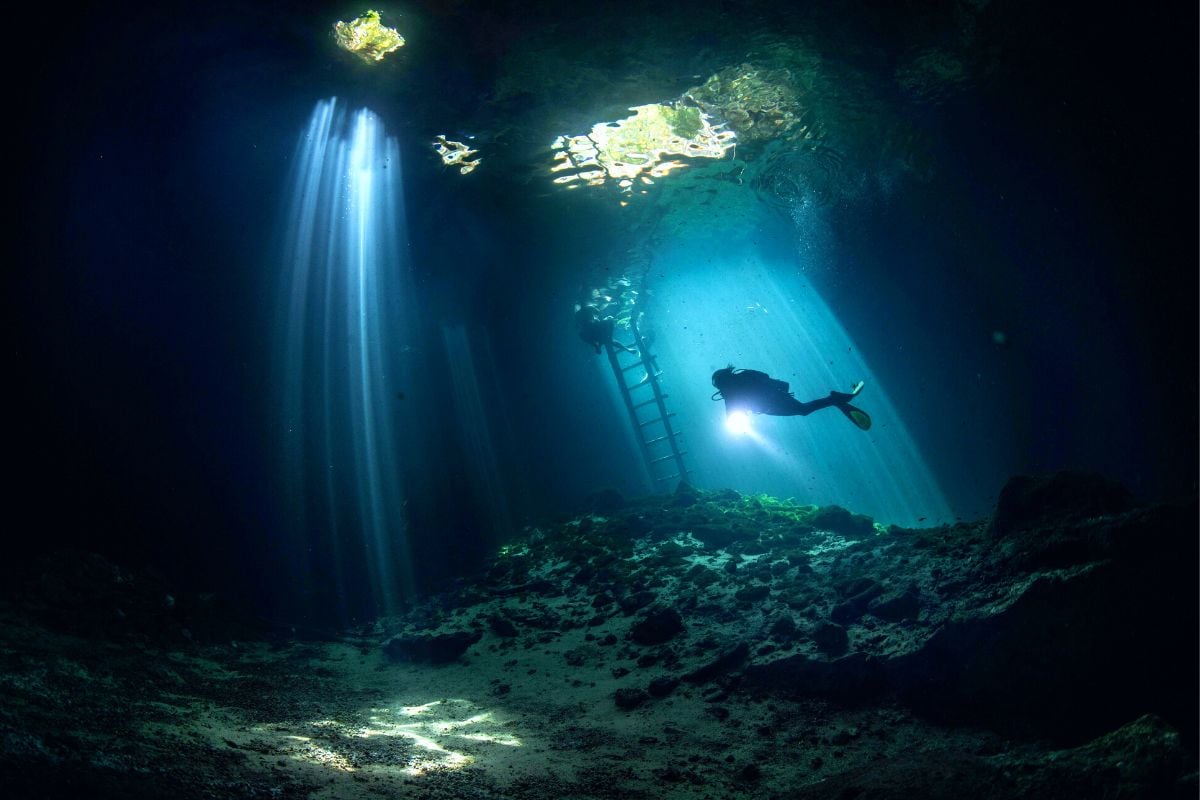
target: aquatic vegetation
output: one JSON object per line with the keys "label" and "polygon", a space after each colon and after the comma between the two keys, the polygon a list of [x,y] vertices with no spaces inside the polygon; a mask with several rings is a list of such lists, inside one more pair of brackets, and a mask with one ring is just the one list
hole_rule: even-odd
{"label": "aquatic vegetation", "polygon": [[816,132],[803,124],[808,108],[801,100],[801,90],[792,73],[785,68],[769,69],[747,63],[724,69],[708,78],[705,83],[686,92],[684,97],[706,112],[724,119],[743,141],[759,141],[797,134],[805,138],[812,139]]}
{"label": "aquatic vegetation", "polygon": [[661,106],[661,114],[669,125],[673,134],[685,139],[695,138],[703,129],[703,122],[699,108],[687,106],[673,105],[675,106]]}
{"label": "aquatic vegetation", "polygon": [[615,179],[623,193],[631,195],[635,179],[644,184],[653,184],[653,178],[665,176],[673,170],[686,166],[685,162],[667,159],[671,156],[720,159],[734,146],[736,135],[696,108],[673,103],[630,107],[634,115],[617,121],[596,123],[590,133],[572,136],[559,136],[551,146],[556,152],[551,173],[564,172],[553,181],[571,188],[580,185],[598,186]]}
{"label": "aquatic vegetation", "polygon": [[741,511],[762,512],[794,522],[808,524],[820,508],[811,504],[796,504],[790,499],[780,500],[764,493],[749,495],[741,497]]}
{"label": "aquatic vegetation", "polygon": [[404,46],[405,40],[396,29],[387,27],[382,24],[379,12],[367,9],[363,16],[355,18],[349,22],[339,21],[334,26],[335,41],[339,47],[357,56],[367,63],[380,62],[385,56]]}
{"label": "aquatic vegetation", "polygon": [[[0,761],[10,796],[67,796],[78,785],[114,786],[126,797],[143,798],[148,771],[178,786],[237,787],[235,797],[365,796],[502,797],[548,800],[569,797],[652,796],[639,774],[612,770],[613,749],[650,723],[668,731],[647,758],[641,742],[628,742],[664,782],[677,783],[672,764],[695,764],[696,784],[725,788],[751,774],[766,787],[859,785],[870,770],[884,782],[914,781],[909,752],[916,747],[943,753],[930,772],[956,776],[936,785],[932,796],[1091,798],[1119,785],[1131,797],[1175,797],[1196,772],[1186,741],[1194,740],[1195,655],[1189,618],[1163,612],[1195,586],[1192,560],[1178,557],[1195,541],[1195,503],[1137,508],[1124,488],[1086,475],[1016,477],[1002,490],[992,519],[922,530],[895,529],[878,541],[798,529],[791,517],[817,508],[769,496],[681,487],[673,494],[626,500],[605,492],[609,509],[528,528],[483,574],[451,582],[394,615],[340,632],[270,625],[231,605],[197,629],[196,602],[153,576],[70,551],[26,566],[0,601],[4,748]],[[701,747],[720,753],[753,730],[757,773],[724,760],[692,761]],[[547,753],[593,781],[534,783],[545,771]],[[854,520],[853,513],[824,506],[815,513]],[[493,780],[511,774],[519,795]]]}
{"label": "aquatic vegetation", "polygon": [[599,288],[593,288],[587,296],[585,301],[587,305],[594,307],[600,317],[612,317],[615,326],[628,331],[632,324],[635,310],[637,310],[639,291],[633,288],[633,283],[627,276],[623,276],[609,281]]}

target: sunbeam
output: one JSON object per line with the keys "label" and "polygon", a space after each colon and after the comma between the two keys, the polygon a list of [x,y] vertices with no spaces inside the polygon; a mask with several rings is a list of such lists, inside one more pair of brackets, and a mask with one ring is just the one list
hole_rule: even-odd
{"label": "sunbeam", "polygon": [[[920,520],[943,521],[953,518],[949,507],[917,447],[853,339],[801,271],[802,265],[758,244],[769,237],[762,233],[754,236],[725,236],[718,240],[680,239],[662,246],[649,285],[654,295],[646,316],[653,320],[660,363],[675,365],[669,376],[680,419],[686,421],[685,441],[697,469],[696,484],[707,487],[729,487],[749,492],[762,491],[808,503],[837,504],[873,515],[882,522],[910,525]],[[860,403],[876,420],[872,431],[860,431],[833,408],[803,417],[750,416],[735,433],[729,429],[723,404],[710,401],[709,375],[728,365],[765,371],[787,382],[797,398],[806,402],[827,395],[830,390],[848,391],[854,381],[867,381]]]}
{"label": "sunbeam", "polygon": [[[346,561],[365,561],[378,612],[392,612],[408,586],[405,541],[405,492],[400,480],[406,419],[396,391],[413,368],[415,330],[409,266],[405,258],[406,236],[398,143],[386,136],[380,119],[366,108],[349,114],[333,99],[317,103],[297,150],[290,211],[287,218],[281,387],[284,429],[283,468],[291,521],[295,534],[306,538],[300,551],[328,556],[338,584],[351,569]],[[300,563],[303,576],[311,567]]]}

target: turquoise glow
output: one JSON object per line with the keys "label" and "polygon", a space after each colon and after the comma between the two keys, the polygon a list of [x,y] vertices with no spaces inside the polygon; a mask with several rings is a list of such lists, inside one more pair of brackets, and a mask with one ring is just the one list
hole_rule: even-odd
{"label": "turquoise glow", "polygon": [[[730,488],[822,505],[837,504],[888,523],[904,525],[933,524],[954,519],[950,507],[885,389],[874,377],[870,363],[814,287],[810,274],[820,271],[826,254],[814,233],[820,226],[764,222],[756,230],[696,232],[662,241],[644,285],[651,298],[646,306],[646,330],[664,372],[663,381],[680,422],[694,483],[705,488]],[[788,382],[797,398],[806,401],[825,396],[831,390],[848,391],[853,383],[863,379],[867,385],[856,404],[873,416],[875,426],[868,432],[861,431],[833,407],[803,417],[751,416],[748,433],[739,436],[727,430],[724,403],[711,401],[710,374],[727,365],[761,370]],[[799,248],[778,244],[798,240]]]}

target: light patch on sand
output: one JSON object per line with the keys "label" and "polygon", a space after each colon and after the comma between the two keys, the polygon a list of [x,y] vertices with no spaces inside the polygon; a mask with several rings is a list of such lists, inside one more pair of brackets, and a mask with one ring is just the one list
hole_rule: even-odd
{"label": "light patch on sand", "polygon": [[[313,735],[290,733],[281,736],[283,748],[296,760],[318,764],[337,771],[353,772],[365,769],[394,769],[412,777],[433,771],[459,769],[474,763],[483,746],[521,747],[522,740],[507,730],[491,711],[481,710],[475,703],[460,699],[443,699],[422,704],[370,708],[363,723],[326,718],[312,721],[303,726]],[[255,729],[258,734],[278,732],[279,725]]]}

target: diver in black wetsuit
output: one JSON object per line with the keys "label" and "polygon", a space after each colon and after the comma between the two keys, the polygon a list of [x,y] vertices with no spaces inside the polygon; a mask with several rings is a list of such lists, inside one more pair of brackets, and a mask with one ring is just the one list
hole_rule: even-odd
{"label": "diver in black wetsuit", "polygon": [[610,345],[615,349],[619,349],[637,355],[638,351],[634,348],[618,342],[613,338],[615,323],[614,317],[610,316],[600,317],[600,311],[596,306],[589,304],[582,306],[577,305],[575,315],[577,329],[581,339],[594,348],[596,353],[600,354],[604,345]]}
{"label": "diver in black wetsuit", "polygon": [[772,378],[765,373],[746,369],[736,369],[731,365],[713,373],[712,384],[717,390],[713,395],[712,400],[725,400],[727,415],[737,411],[782,416],[800,415],[805,416],[815,411],[832,406],[837,408],[860,429],[869,430],[872,421],[867,413],[850,405],[850,401],[860,393],[863,387],[863,382],[857,383],[849,393],[833,391],[826,397],[809,402],[798,401],[789,390],[787,382]]}

